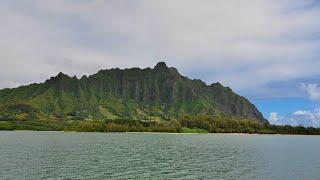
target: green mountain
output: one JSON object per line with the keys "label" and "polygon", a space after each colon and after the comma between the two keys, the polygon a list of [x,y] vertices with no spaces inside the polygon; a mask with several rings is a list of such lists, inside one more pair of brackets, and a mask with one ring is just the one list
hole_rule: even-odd
{"label": "green mountain", "polygon": [[200,80],[192,80],[183,76],[173,67],[168,68],[164,62],[160,62],[153,68],[138,69],[140,68],[100,70],[98,73],[88,76],[84,76],[80,79],[61,73],[40,84],[33,84],[16,88],[0,90],[0,120],[48,119],[77,120],[113,120],[128,119],[146,121],[150,120],[159,121],[163,120],[176,119],[184,115],[214,115],[218,114],[234,116],[266,122],[262,115],[253,104],[252,104],[245,98],[236,94],[228,87],[224,87],[219,83],[215,83],[208,85]]}

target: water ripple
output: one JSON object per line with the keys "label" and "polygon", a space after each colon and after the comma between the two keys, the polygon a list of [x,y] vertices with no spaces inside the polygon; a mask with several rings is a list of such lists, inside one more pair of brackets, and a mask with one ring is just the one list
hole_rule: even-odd
{"label": "water ripple", "polygon": [[[309,136],[299,137],[301,141],[297,141],[297,136],[272,136],[215,134],[195,135],[151,134],[99,133],[44,132],[0,132],[0,179],[122,179],[315,179],[320,176],[320,159],[317,151],[320,147],[319,138],[313,138]],[[302,148],[308,146],[312,148]]]}

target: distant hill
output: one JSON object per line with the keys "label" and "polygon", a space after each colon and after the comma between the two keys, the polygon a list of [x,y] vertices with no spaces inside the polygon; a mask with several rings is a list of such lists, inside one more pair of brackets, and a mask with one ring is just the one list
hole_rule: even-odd
{"label": "distant hill", "polygon": [[69,120],[106,120],[129,119],[145,121],[150,120],[159,121],[172,119],[176,119],[183,115],[212,115],[219,114],[242,117],[259,121],[267,122],[257,108],[245,98],[234,93],[229,87],[225,87],[218,83],[207,85],[200,80],[192,80],[181,75],[176,68],[168,67],[164,62],[160,62],[153,68],[139,69],[141,68],[102,70],[88,77],[84,76],[80,79],[61,73],[40,84],[33,84],[16,88],[0,90],[0,119],[4,120],[17,119],[36,119],[47,118]]}

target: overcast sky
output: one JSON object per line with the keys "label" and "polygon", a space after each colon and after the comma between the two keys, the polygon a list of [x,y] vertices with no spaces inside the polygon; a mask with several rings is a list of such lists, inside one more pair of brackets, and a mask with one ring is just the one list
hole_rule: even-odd
{"label": "overcast sky", "polygon": [[0,88],[13,87],[34,82],[41,82],[55,75],[61,71],[67,74],[80,76],[94,73],[101,69],[117,67],[123,68],[135,66],[142,67],[153,67],[157,61],[164,61],[170,66],[177,67],[181,73],[191,78],[199,78],[209,84],[218,81],[253,101],[270,121],[280,124],[287,123],[320,126],[320,110],[317,105],[320,100],[320,90],[318,86],[320,82],[320,4],[311,0],[190,0],[113,0],[47,0],[1,0],[0,5]]}

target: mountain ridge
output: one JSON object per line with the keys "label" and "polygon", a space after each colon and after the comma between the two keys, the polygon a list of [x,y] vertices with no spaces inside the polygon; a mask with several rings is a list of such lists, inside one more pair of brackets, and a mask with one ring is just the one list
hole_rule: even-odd
{"label": "mountain ridge", "polygon": [[[8,89],[8,88],[0,90],[0,107],[3,108],[11,104],[20,104],[29,105],[39,112],[37,116],[52,118],[81,119],[79,120],[92,119],[104,120],[107,119],[121,119],[160,120],[176,119],[186,114],[195,115],[207,115],[220,114],[247,118],[263,122],[267,122],[257,108],[244,97],[240,96],[233,92],[231,88],[225,87],[218,82],[208,85],[204,82],[198,79],[191,79],[180,74],[176,68],[167,66],[165,62],[160,62],[153,68],[147,68],[141,69],[136,67],[123,69],[115,68],[101,70],[94,74],[78,78],[75,76],[71,77],[61,72],[42,83],[34,83],[29,85]],[[0,117],[8,110],[0,110]]]}

